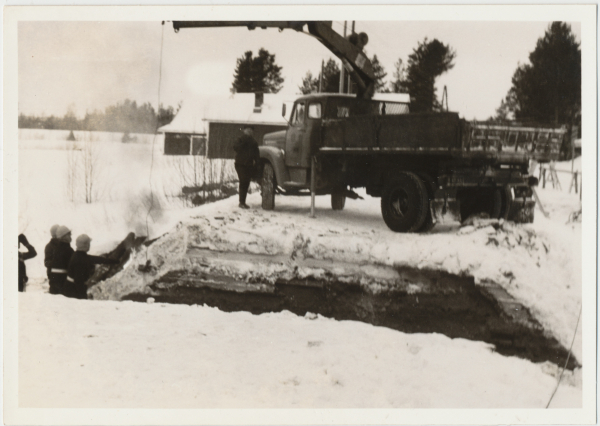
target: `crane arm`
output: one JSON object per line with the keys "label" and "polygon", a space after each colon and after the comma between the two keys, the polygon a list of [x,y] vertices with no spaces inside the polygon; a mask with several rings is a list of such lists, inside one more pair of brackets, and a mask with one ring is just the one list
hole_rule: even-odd
{"label": "crane arm", "polygon": [[352,34],[348,40],[333,30],[331,21],[173,21],[173,26],[176,32],[183,28],[235,27],[246,27],[250,30],[257,28],[267,29],[265,28],[292,29],[305,33],[303,30],[306,25],[308,33],[314,37],[337,57],[342,60],[345,67],[349,72],[351,77],[358,87],[357,97],[369,99],[374,95],[375,78],[371,61],[367,57],[361,48],[369,41],[367,35],[363,33],[359,34]]}

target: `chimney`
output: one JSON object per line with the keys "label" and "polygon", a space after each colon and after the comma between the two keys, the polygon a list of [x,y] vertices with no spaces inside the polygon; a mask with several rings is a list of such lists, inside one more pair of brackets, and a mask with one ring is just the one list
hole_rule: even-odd
{"label": "chimney", "polygon": [[255,105],[253,111],[255,113],[260,113],[262,108],[262,105],[264,101],[264,93],[260,92],[255,92]]}

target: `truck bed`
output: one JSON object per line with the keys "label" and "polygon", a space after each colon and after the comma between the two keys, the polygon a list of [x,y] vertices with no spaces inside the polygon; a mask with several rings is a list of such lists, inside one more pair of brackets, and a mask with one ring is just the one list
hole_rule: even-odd
{"label": "truck bed", "polygon": [[441,155],[466,158],[488,158],[503,162],[523,161],[533,159],[543,163],[558,159],[561,143],[566,132],[564,128],[537,127],[522,127],[510,125],[495,125],[479,122],[470,122],[460,119],[457,113],[445,112],[443,113],[414,113],[399,115],[361,116],[339,119],[323,120],[320,153],[341,152],[369,153],[378,151]]}

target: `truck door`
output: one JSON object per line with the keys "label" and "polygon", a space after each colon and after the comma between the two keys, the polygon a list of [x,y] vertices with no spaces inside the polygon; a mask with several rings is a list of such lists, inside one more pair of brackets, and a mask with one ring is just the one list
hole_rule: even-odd
{"label": "truck door", "polygon": [[302,167],[302,148],[303,142],[306,136],[306,105],[304,101],[300,101],[295,104],[291,117],[290,125],[286,134],[285,151],[285,164],[289,167]]}

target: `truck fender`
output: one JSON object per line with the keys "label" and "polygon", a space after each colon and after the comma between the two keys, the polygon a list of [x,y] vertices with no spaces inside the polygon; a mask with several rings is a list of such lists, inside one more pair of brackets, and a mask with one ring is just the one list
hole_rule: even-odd
{"label": "truck fender", "polygon": [[263,165],[268,162],[273,166],[275,172],[275,176],[279,186],[284,182],[288,182],[290,179],[288,170],[285,165],[284,152],[282,149],[276,147],[270,146],[260,146],[259,149],[261,161],[261,170]]}

